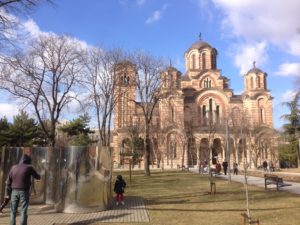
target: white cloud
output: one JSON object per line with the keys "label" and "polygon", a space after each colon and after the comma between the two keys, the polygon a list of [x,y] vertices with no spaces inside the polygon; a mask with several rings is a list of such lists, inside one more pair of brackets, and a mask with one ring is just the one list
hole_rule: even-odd
{"label": "white cloud", "polygon": [[300,34],[299,30],[300,26],[300,15],[299,11],[300,7],[300,0],[294,0],[285,1],[279,0],[272,0],[272,3],[268,0],[230,0],[232,1],[224,0],[212,0],[217,8],[220,8],[224,13],[225,17],[223,20],[224,31],[228,32],[233,35],[244,38],[248,42],[264,41],[269,42],[279,47],[283,50],[291,54],[300,55]]}
{"label": "white cloud", "polygon": [[282,102],[288,102],[294,99],[296,94],[297,94],[297,92],[292,90],[289,90],[285,92],[282,96]]}
{"label": "white cloud", "polygon": [[240,68],[240,74],[244,74],[248,71],[253,67],[253,61],[255,61],[257,66],[259,66],[265,63],[266,62],[268,57],[266,52],[267,46],[266,42],[260,42],[252,45],[242,45],[237,48],[234,49],[238,49],[234,51],[234,62],[237,67]]}
{"label": "white cloud", "polygon": [[147,24],[151,24],[157,21],[161,18],[161,11],[157,10],[155,11],[154,11],[152,15],[148,18],[147,19],[145,22]]}
{"label": "white cloud", "polygon": [[36,23],[31,19],[28,20],[23,23],[23,26],[27,32],[31,37],[32,38],[37,38],[41,33],[41,31]]}
{"label": "white cloud", "polygon": [[150,17],[146,19],[145,23],[147,24],[151,24],[160,20],[162,16],[164,10],[165,11],[169,6],[170,5],[166,3],[164,4],[163,5],[160,10],[158,10],[154,11]]}
{"label": "white cloud", "polygon": [[284,63],[280,65],[278,71],[274,74],[278,75],[283,76],[300,76],[300,63]]}
{"label": "white cloud", "polygon": [[4,103],[0,103],[0,117],[3,118],[4,116],[10,121],[12,121],[13,117],[14,116],[18,114],[19,113],[19,109],[16,104]]}
{"label": "white cloud", "polygon": [[297,55],[299,56],[300,54],[300,31],[298,35],[294,35],[294,37],[291,37],[288,43],[287,44],[287,50],[290,54]]}

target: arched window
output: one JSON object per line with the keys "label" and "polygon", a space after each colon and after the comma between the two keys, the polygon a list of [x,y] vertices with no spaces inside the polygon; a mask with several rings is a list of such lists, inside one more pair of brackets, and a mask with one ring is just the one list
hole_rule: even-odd
{"label": "arched window", "polygon": [[216,69],[216,54],[214,53],[212,53],[211,57],[211,61],[212,69]]}
{"label": "arched window", "polygon": [[213,110],[212,99],[209,99],[209,122],[210,124],[213,123]]}
{"label": "arched window", "polygon": [[201,106],[198,107],[198,112],[200,124],[201,124],[202,115],[201,114]]}
{"label": "arched window", "polygon": [[176,159],[177,157],[177,144],[175,141],[174,145],[173,154],[173,158]]}
{"label": "arched window", "polygon": [[196,58],[194,53],[192,56],[192,69],[196,69]]}
{"label": "arched window", "polygon": [[208,78],[207,77],[204,81],[204,88],[211,88],[211,80]]}
{"label": "arched window", "polygon": [[170,122],[174,122],[175,120],[175,109],[173,99],[170,99],[169,104],[169,120]]}
{"label": "arched window", "polygon": [[205,53],[206,52],[202,53],[202,69],[206,69],[206,54]]}
{"label": "arched window", "polygon": [[257,76],[257,83],[258,83],[257,87],[260,88],[261,87],[260,80],[261,80],[259,76]]}
{"label": "arched window", "polygon": [[260,109],[260,121],[261,123],[265,123],[264,112],[264,108],[260,108],[259,111]]}
{"label": "arched window", "polygon": [[212,109],[212,99],[209,99],[209,110],[211,113]]}
{"label": "arched window", "polygon": [[220,109],[218,104],[216,107],[215,115],[216,113],[216,123],[219,124],[220,124]]}
{"label": "arched window", "polygon": [[203,118],[202,123],[204,125],[206,125],[206,108],[205,104],[202,108],[202,120]]}
{"label": "arched window", "polygon": [[171,121],[174,122],[175,112],[174,113],[174,108],[175,107],[171,106]]}
{"label": "arched window", "polygon": [[250,82],[250,86],[252,90],[253,88],[253,77],[251,77]]}

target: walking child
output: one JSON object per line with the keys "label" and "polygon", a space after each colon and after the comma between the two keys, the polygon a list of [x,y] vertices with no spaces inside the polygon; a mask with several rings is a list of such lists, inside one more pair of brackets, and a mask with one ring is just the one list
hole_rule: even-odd
{"label": "walking child", "polygon": [[125,182],[120,174],[119,176],[118,174],[117,179],[114,186],[114,191],[116,194],[116,205],[122,204],[122,205],[126,204],[124,202],[124,190],[126,186],[126,182]]}

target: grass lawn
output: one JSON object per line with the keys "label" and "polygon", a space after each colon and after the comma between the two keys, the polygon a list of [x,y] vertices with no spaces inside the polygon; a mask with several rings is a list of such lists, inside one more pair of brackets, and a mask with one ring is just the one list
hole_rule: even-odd
{"label": "grass lawn", "polygon": [[[138,223],[147,225],[232,225],[236,225],[241,224],[242,219],[240,214],[245,211],[246,204],[244,188],[243,184],[233,182],[229,184],[228,180],[216,179],[217,191],[217,195],[209,195],[209,180],[207,176],[201,176],[198,174],[194,174],[187,172],[167,171],[163,172],[152,172],[151,177],[145,177],[142,172],[134,171],[131,186],[129,183],[129,178],[128,173],[122,173],[128,185],[125,196],[143,196],[150,218],[150,223]],[[260,225],[300,225],[300,196],[284,192],[272,190],[265,191],[264,189],[251,186],[249,187],[250,207],[252,217],[260,220]],[[111,225],[124,225],[124,223],[108,223]],[[128,225],[133,224],[137,223],[128,223]]]}
{"label": "grass lawn", "polygon": [[281,169],[282,172],[298,173],[300,173],[300,168],[289,168],[285,169]]}

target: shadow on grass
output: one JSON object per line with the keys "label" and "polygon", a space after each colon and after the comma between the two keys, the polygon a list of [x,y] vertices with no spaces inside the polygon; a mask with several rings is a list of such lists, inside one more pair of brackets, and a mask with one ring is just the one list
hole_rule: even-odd
{"label": "shadow on grass", "polygon": [[[172,204],[193,204],[197,203],[201,204],[206,203],[216,203],[216,201],[220,203],[231,202],[241,202],[245,201],[245,197],[235,198],[231,198],[231,196],[236,194],[234,194],[225,192],[218,192],[214,195],[209,192],[199,192],[195,193],[187,193],[185,194],[181,193],[174,195],[175,194],[171,195],[160,196],[156,199],[155,196],[152,198],[145,199],[146,205],[151,205]],[[251,196],[257,195],[249,200],[252,201],[276,199],[280,200],[279,199],[283,197],[281,195],[276,193],[276,192],[272,195],[265,196],[263,191],[255,191],[251,192]],[[211,200],[205,199],[201,201],[196,201],[201,197],[211,198]],[[222,197],[226,198],[226,199],[221,199]],[[191,200],[186,200],[186,199],[190,199]],[[229,197],[231,199],[227,199]],[[244,193],[239,193],[242,194]]]}
{"label": "shadow on grass", "polygon": [[[117,215],[104,216],[96,218],[84,220],[76,222],[70,223],[55,223],[52,225],[86,225],[95,223],[100,222],[113,222],[109,220],[113,220],[119,218],[124,217],[130,214],[128,213],[125,213]],[[121,220],[120,222],[122,222]]]}
{"label": "shadow on grass", "polygon": [[[186,209],[166,208],[161,208],[157,209],[153,208],[148,208],[149,211],[170,211],[175,212],[173,211],[180,212],[205,212],[209,213],[234,212],[244,212],[245,210],[240,208],[232,209],[216,209],[218,208],[210,209],[190,209],[192,208]],[[251,211],[259,211],[257,212],[266,211],[282,210],[291,209],[300,209],[300,207],[281,207],[279,208],[267,208],[251,209]]]}

